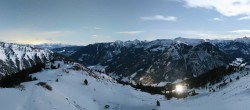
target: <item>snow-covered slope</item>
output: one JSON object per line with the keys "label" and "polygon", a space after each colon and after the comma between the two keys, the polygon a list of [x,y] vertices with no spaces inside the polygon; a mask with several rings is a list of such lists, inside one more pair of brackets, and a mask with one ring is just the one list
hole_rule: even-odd
{"label": "snow-covered slope", "polygon": [[[136,90],[128,86],[124,86],[120,84],[118,84],[107,76],[102,74],[96,73],[96,78],[92,77],[92,75],[86,72],[84,68],[76,70],[73,65],[65,65],[60,68],[53,70],[46,70],[34,74],[31,76],[39,78],[35,81],[22,83],[24,87],[14,88],[0,88],[0,105],[1,109],[6,110],[104,110],[105,106],[109,106],[108,110],[153,110],[151,109],[160,110],[164,110],[168,109],[173,110],[239,110],[248,110],[250,100],[248,97],[250,96],[249,92],[250,88],[250,75],[246,75],[238,80],[234,80],[233,82],[229,84],[225,87],[215,92],[211,93],[207,92],[203,89],[199,90],[200,94],[196,96],[190,97],[183,99],[175,99],[167,100],[164,96],[158,95],[153,95]],[[37,85],[40,82],[44,82],[53,87],[51,91]],[[156,106],[156,100],[159,100],[161,105],[160,107]],[[88,82],[86,86],[83,82],[86,78]],[[56,81],[58,78],[58,82]]]}
{"label": "snow-covered slope", "polygon": [[23,45],[11,43],[5,43],[1,42],[0,45],[0,72],[4,77],[4,75],[14,73],[18,71],[32,66],[43,62],[47,59],[47,60],[51,58],[51,55],[53,52],[47,49],[41,49],[35,48],[31,46],[27,45]]}
{"label": "snow-covered slope", "polygon": [[[125,110],[130,110],[151,109],[155,108],[155,104],[150,101],[154,101],[154,96],[152,96],[147,93],[143,93],[139,92],[128,86],[123,86],[117,83],[107,76],[103,74],[99,74],[97,79],[93,77],[85,71],[69,69],[73,66],[65,65],[59,69],[53,70],[46,70],[32,75],[39,79],[36,81],[28,82],[21,84],[26,88],[22,91],[16,88],[1,88],[0,91],[0,102],[1,109],[8,110],[71,110],[103,110],[105,105],[109,105],[111,107],[108,109]],[[39,82],[45,82],[52,87],[52,92],[40,86],[36,85]],[[83,81],[86,79],[87,79],[89,85],[84,85]],[[58,82],[55,80],[58,79]]]}

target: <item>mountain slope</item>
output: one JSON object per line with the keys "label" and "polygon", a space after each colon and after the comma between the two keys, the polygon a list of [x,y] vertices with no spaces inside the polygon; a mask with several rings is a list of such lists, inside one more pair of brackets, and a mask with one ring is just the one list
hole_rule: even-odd
{"label": "mountain slope", "polygon": [[[19,86],[18,88],[0,88],[0,102],[1,109],[8,110],[55,110],[101,110],[105,109],[105,105],[110,107],[107,109],[116,110],[153,110],[151,109],[160,110],[170,109],[179,110],[212,110],[220,110],[224,109],[229,110],[236,110],[234,109],[246,110],[249,106],[250,99],[249,98],[250,80],[250,76],[249,74],[240,78],[239,80],[234,80],[226,86],[220,89],[215,92],[210,93],[207,89],[198,89],[198,95],[192,97],[188,97],[184,99],[175,99],[167,100],[164,96],[156,95],[151,95],[147,93],[141,92],[130,87],[115,83],[112,79],[107,76],[103,74],[96,73],[94,74],[98,76],[94,79],[91,73],[86,72],[84,67],[76,67],[72,65],[62,65],[62,67],[58,69],[50,70],[46,70],[34,74],[31,76],[39,78],[35,81],[22,83],[23,87]],[[48,84],[53,89],[51,91],[41,86],[36,84],[40,82],[44,82]],[[160,107],[156,106],[156,100],[159,100],[161,105]],[[89,84],[85,86],[83,82],[86,78]],[[235,76],[242,73],[236,73]],[[58,82],[55,80],[58,79]]]}
{"label": "mountain slope", "polygon": [[0,79],[5,76],[8,75],[19,72],[20,70],[24,70],[28,68],[35,66],[33,65],[43,64],[45,61],[56,60],[72,61],[71,59],[57,53],[55,53],[47,49],[43,49],[32,47],[34,46],[17,44],[12,43],[8,43],[0,42]]}
{"label": "mountain slope", "polygon": [[60,48],[54,49],[55,52],[61,53],[67,55],[71,58],[80,63],[89,66],[96,65],[100,65],[105,66],[106,73],[110,75],[114,78],[126,81],[130,81],[131,80],[145,84],[153,84],[163,82],[173,82],[180,79],[195,77],[218,67],[225,66],[237,57],[245,58],[248,54],[250,46],[243,47],[239,50],[241,53],[237,51],[232,51],[233,44],[240,43],[239,47],[240,45],[246,45],[241,42],[233,41],[227,41],[209,40],[197,39],[177,38],[173,40],[169,39],[160,39],[152,41],[141,41],[137,40],[133,41],[119,41],[107,43],[100,43],[92,44],[85,46],[74,48],[70,47]]}
{"label": "mountain slope", "polygon": [[52,51],[45,49],[41,49],[35,48],[31,46],[26,45],[22,45],[11,43],[5,43],[1,42],[0,45],[0,66],[1,64],[0,70],[1,76],[3,76],[20,71],[20,70],[31,67],[36,64],[44,62],[45,60],[49,60],[51,57]]}

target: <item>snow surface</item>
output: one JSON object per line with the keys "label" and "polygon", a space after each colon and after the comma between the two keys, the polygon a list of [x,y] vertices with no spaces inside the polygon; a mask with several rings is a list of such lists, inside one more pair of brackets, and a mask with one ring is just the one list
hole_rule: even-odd
{"label": "snow surface", "polygon": [[241,66],[242,67],[246,65],[246,63],[243,63],[244,59],[242,58],[236,58],[236,60],[231,63],[230,64],[230,65],[238,67]]}
{"label": "snow surface", "polygon": [[[2,110],[105,110],[104,105],[109,105],[108,110],[153,110],[151,109],[160,110],[248,110],[250,99],[250,75],[242,76],[239,80],[235,80],[231,83],[225,87],[213,93],[203,92],[196,96],[189,97],[184,99],[175,99],[167,100],[164,96],[160,95],[152,95],[135,89],[129,86],[118,84],[109,77],[104,74],[94,73],[99,77],[95,78],[85,71],[81,70],[75,70],[71,69],[73,65],[64,65],[60,67],[62,68],[51,70],[44,70],[40,72],[31,75],[38,78],[38,80],[29,82],[22,83],[25,89],[21,91],[20,88],[0,88],[0,105]],[[53,88],[52,92],[40,86],[35,85],[39,82],[45,82]],[[161,105],[160,107],[156,107],[156,100],[159,100]],[[84,86],[83,82],[86,78],[89,84]],[[58,82],[54,81],[58,78]]]}

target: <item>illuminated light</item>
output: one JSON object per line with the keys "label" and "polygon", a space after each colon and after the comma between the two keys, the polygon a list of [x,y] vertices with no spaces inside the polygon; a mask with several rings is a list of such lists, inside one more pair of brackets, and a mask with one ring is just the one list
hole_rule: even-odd
{"label": "illuminated light", "polygon": [[183,93],[184,91],[184,87],[181,85],[176,85],[176,87],[175,91],[179,94]]}

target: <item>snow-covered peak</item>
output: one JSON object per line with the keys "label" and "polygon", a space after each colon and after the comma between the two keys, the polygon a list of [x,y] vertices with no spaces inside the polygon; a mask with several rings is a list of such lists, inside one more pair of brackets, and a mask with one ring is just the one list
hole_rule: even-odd
{"label": "snow-covered peak", "polygon": [[47,49],[41,49],[32,47],[34,46],[27,45],[23,45],[12,43],[7,43],[1,42],[0,45],[0,65],[2,65],[0,68],[0,72],[7,74],[15,73],[16,72],[25,68],[31,67],[32,66],[38,63],[40,63],[44,61],[46,59],[48,60],[53,52]]}
{"label": "snow-covered peak", "polygon": [[1,56],[6,56],[5,58],[1,57],[0,59],[3,61],[5,61],[9,59],[7,58],[16,57],[15,59],[17,59],[22,60],[20,59],[25,58],[27,60],[30,58],[31,59],[36,55],[41,58],[44,57],[48,58],[48,54],[53,52],[47,49],[43,49],[35,48],[29,45],[22,45],[11,43],[1,43],[0,46]]}
{"label": "snow-covered peak", "polygon": [[239,38],[235,39],[235,41],[242,42],[243,43],[250,44],[250,37],[242,37],[244,38]]}
{"label": "snow-covered peak", "polygon": [[142,41],[135,39],[137,40],[129,41],[131,40],[127,41],[124,41],[118,40],[114,42],[113,41],[110,45],[114,46],[125,47],[137,46],[143,43],[143,42],[147,42],[146,41]]}
{"label": "snow-covered peak", "polygon": [[178,43],[184,43],[188,45],[197,45],[201,43],[208,41],[203,39],[197,39],[187,38],[177,37],[179,38],[175,38],[174,41],[176,41]]}
{"label": "snow-covered peak", "polygon": [[173,40],[169,39],[156,39],[158,40],[154,40],[150,42],[148,42],[152,45],[164,45],[162,46],[166,45],[169,45],[174,43]]}
{"label": "snow-covered peak", "polygon": [[[190,38],[178,37],[174,39],[158,39],[150,41],[143,41],[136,39],[137,40],[132,40],[124,41],[118,40],[114,42],[102,43],[96,43],[97,45],[100,44],[107,44],[106,47],[110,46],[121,47],[132,47],[130,46],[140,47],[149,48],[153,46],[163,46],[165,47],[174,44],[184,43],[184,44],[192,46],[195,46],[202,43],[207,42],[208,42],[215,45],[222,45],[222,46],[227,44],[228,43],[233,42],[235,41],[244,43],[249,44],[250,44],[250,38],[248,37],[238,38],[234,40],[216,39],[208,39]],[[94,44],[89,44],[92,45],[96,45]],[[66,44],[65,46],[67,46]],[[48,48],[50,48],[49,46]]]}

